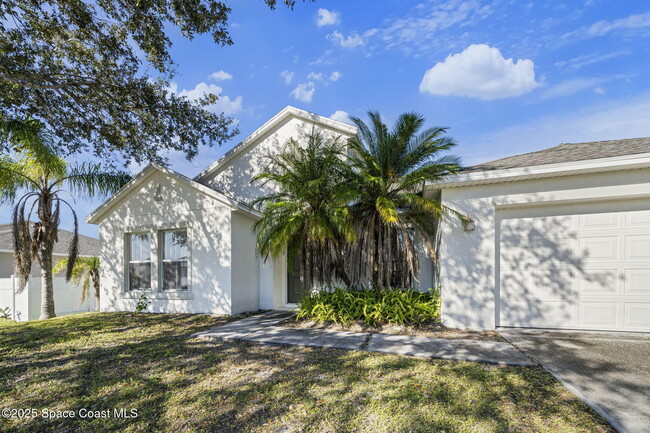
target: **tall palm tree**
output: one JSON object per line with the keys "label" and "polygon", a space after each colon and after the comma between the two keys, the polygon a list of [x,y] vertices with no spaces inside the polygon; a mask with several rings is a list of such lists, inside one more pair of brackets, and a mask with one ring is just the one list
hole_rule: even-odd
{"label": "tall palm tree", "polygon": [[262,209],[264,215],[255,225],[258,251],[265,260],[269,257],[276,258],[286,253],[291,267],[296,258],[300,259],[299,265],[301,281],[311,286],[318,283],[329,285],[336,279],[346,280],[343,266],[342,245],[354,238],[347,205],[352,198],[350,187],[344,180],[350,177],[350,169],[346,163],[345,142],[340,139],[326,139],[320,135],[311,133],[303,147],[297,140],[290,139],[281,153],[273,156],[268,156],[268,165],[266,170],[254,178],[252,182],[267,184],[277,191],[257,199],[254,204]]}
{"label": "tall palm tree", "polygon": [[[71,279],[76,285],[81,286],[80,304],[90,297],[90,286],[92,283],[95,302],[95,311],[100,311],[100,291],[99,268],[99,258],[95,256],[89,257],[77,257],[71,275]],[[53,274],[55,275],[67,269],[69,265],[69,259],[63,259],[57,263],[53,269]]]}
{"label": "tall palm tree", "polygon": [[[52,253],[57,237],[62,207],[68,207],[73,217],[74,233],[68,249],[68,264],[65,278],[71,279],[78,252],[78,223],[77,216],[72,206],[64,197],[66,193],[79,198],[105,196],[116,191],[130,179],[128,173],[119,171],[109,172],[103,170],[100,164],[86,163],[69,166],[52,148],[53,137],[48,134],[40,122],[29,119],[0,119],[0,139],[6,142],[13,152],[0,157],[0,201],[14,206],[12,214],[12,228],[15,256],[15,272],[19,279],[18,292],[26,287],[34,258],[40,267],[41,281],[41,319],[55,317],[52,274]],[[31,221],[33,216],[37,217],[31,228]]]}
{"label": "tall palm tree", "polygon": [[369,125],[357,117],[350,117],[358,129],[358,137],[349,140],[357,199],[350,207],[357,240],[349,245],[348,272],[354,284],[385,288],[395,286],[406,287],[414,285],[419,271],[419,265],[416,247],[415,235],[423,241],[432,257],[435,257],[435,238],[437,223],[444,215],[456,212],[443,206],[439,201],[423,196],[425,183],[435,182],[446,176],[457,172],[460,168],[459,158],[451,155],[440,156],[457,144],[446,134],[447,127],[433,127],[422,130],[425,120],[421,115],[411,112],[400,115],[391,131],[384,123],[379,113],[371,110],[368,114],[370,120]]}

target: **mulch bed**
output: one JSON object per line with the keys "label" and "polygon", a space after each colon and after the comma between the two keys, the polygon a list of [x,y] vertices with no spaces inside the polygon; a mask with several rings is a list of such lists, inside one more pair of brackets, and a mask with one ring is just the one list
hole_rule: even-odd
{"label": "mulch bed", "polygon": [[348,325],[337,324],[332,322],[316,322],[310,319],[299,319],[291,318],[275,325],[296,328],[334,330],[355,332],[405,335],[451,339],[459,339],[489,341],[506,342],[496,331],[482,331],[464,330],[446,327],[439,323],[434,322],[418,325],[408,325],[386,324],[375,326],[371,326],[360,321],[354,322]]}

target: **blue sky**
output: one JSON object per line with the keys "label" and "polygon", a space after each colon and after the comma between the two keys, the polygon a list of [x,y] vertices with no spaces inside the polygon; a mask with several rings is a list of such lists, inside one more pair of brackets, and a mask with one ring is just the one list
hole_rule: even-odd
{"label": "blue sky", "polygon": [[[346,114],[363,117],[369,108],[378,109],[390,124],[402,112],[415,110],[426,117],[428,125],[449,126],[449,134],[459,142],[455,152],[467,165],[549,147],[560,143],[650,136],[650,6],[647,2],[594,0],[576,1],[453,0],[445,1],[349,1],[337,0],[297,3],[293,12],[282,6],[271,12],[260,0],[232,1],[231,30],[234,46],[216,47],[207,36],[188,41],[174,35],[172,54],[179,68],[171,89],[189,97],[199,97],[206,89],[222,96],[214,109],[237,117],[241,134],[225,146],[203,149],[191,163],[179,155],[170,155],[171,168],[192,177],[287,105],[344,120]],[[98,202],[77,202],[79,214],[85,216]],[[83,224],[82,233],[97,236],[97,227]]]}

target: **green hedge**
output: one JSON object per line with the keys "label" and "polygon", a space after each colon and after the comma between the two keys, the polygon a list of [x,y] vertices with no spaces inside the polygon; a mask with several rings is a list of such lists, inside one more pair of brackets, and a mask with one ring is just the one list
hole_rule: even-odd
{"label": "green hedge", "polygon": [[385,323],[406,324],[420,324],[426,322],[439,321],[441,301],[439,291],[420,292],[410,289],[380,289],[362,290],[338,288],[332,291],[320,291],[304,297],[299,301],[297,319],[308,318],[318,322],[333,322],[341,324],[349,324],[354,321],[361,321],[372,326]]}

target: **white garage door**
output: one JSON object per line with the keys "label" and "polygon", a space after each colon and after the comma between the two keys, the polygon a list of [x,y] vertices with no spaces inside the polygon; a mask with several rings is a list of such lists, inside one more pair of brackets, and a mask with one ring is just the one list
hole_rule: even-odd
{"label": "white garage door", "polygon": [[499,210],[497,216],[499,235],[499,269],[498,273],[500,326],[607,330],[624,331],[650,331],[650,201],[622,201],[616,202],[562,206]]}

